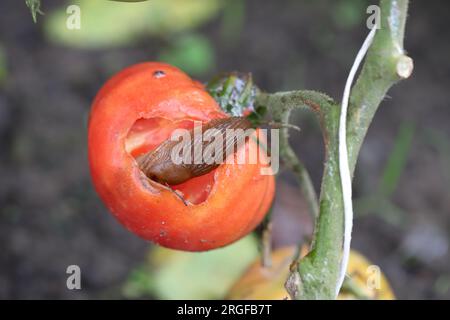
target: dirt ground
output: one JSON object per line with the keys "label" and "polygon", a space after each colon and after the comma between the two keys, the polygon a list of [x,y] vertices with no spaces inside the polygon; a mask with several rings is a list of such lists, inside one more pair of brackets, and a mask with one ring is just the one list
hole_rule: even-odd
{"label": "dirt ground", "polygon": [[[91,185],[86,155],[86,124],[91,101],[103,82],[115,72],[133,63],[154,59],[163,41],[146,38],[127,48],[103,50],[77,50],[47,43],[39,25],[34,25],[22,1],[5,0],[0,3],[0,44],[6,53],[8,75],[0,89],[0,298],[86,298],[121,297],[119,287],[132,269],[143,260],[149,245],[120,226],[102,205]],[[450,4],[444,1],[412,1],[404,46],[416,62],[413,77],[394,87],[379,109],[361,152],[355,179],[355,199],[364,199],[374,192],[400,127],[406,123],[414,126],[414,134],[407,162],[391,200],[397,209],[376,206],[356,213],[353,247],[362,252],[385,271],[397,296],[402,299],[450,299],[450,196],[450,110],[448,101],[450,82],[450,31],[447,14]],[[216,52],[216,67],[200,80],[206,80],[218,71],[231,70],[251,71],[260,87],[269,91],[287,90],[300,88],[320,90],[340,99],[346,75],[367,29],[358,26],[341,26],[333,20],[330,1],[268,1],[248,0],[243,29],[232,44],[222,41],[219,18],[201,27],[199,31],[210,39]],[[312,230],[306,214],[299,216],[297,208],[306,208],[302,200],[293,200],[294,179],[284,172],[280,180],[275,213],[275,245],[291,243]],[[300,113],[293,118],[303,131],[293,134],[292,142],[310,170],[317,189],[320,184],[323,152],[319,131],[311,116]],[[77,263],[83,271],[83,291],[66,290],[66,266]],[[59,1],[44,0],[47,10],[57,5]]]}

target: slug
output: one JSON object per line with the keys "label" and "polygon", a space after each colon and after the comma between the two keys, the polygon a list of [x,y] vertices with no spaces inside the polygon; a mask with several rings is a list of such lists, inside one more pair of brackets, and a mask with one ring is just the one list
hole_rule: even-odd
{"label": "slug", "polygon": [[140,169],[149,179],[165,185],[176,185],[184,182],[192,178],[207,174],[216,168],[221,164],[216,162],[209,164],[202,162],[197,164],[194,158],[195,155],[193,151],[196,144],[203,143],[202,150],[204,150],[211,144],[215,142],[215,138],[210,141],[204,141],[205,133],[209,129],[217,129],[222,137],[223,142],[222,149],[223,163],[227,154],[230,154],[236,150],[237,140],[235,137],[226,134],[227,129],[248,129],[253,128],[252,124],[246,117],[229,117],[225,118],[214,119],[202,125],[202,133],[203,139],[195,139],[194,128],[190,130],[191,161],[188,163],[183,163],[177,164],[173,162],[171,156],[173,148],[181,143],[178,141],[166,140],[155,149],[136,158],[136,160]]}

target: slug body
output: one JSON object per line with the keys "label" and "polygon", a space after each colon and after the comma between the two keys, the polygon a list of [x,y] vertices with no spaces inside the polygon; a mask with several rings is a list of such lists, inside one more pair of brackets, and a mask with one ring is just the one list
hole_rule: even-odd
{"label": "slug body", "polygon": [[[184,161],[179,164],[174,163],[172,156],[174,147],[179,146],[180,142],[169,139],[160,144],[156,149],[138,157],[137,162],[140,168],[148,178],[163,184],[176,185],[184,182],[192,178],[207,174],[216,168],[225,161],[226,155],[232,154],[240,146],[235,136],[227,134],[227,130],[243,129],[244,130],[253,128],[251,123],[246,117],[230,117],[224,118],[214,119],[202,125],[202,134],[200,137],[194,134],[194,129],[190,129],[190,139],[188,146],[191,150],[191,157],[190,161]],[[201,161],[197,161],[195,151],[197,145],[202,143],[202,151],[215,142],[215,138],[211,139],[217,134],[221,136],[222,140],[222,157],[220,162],[208,163]]]}

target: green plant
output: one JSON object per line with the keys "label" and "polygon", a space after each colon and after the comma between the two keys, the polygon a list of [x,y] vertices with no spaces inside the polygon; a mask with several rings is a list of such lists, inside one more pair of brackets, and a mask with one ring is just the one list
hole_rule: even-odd
{"label": "green plant", "polygon": [[[392,85],[401,80],[409,77],[413,68],[412,59],[407,56],[403,48],[404,31],[408,5],[408,0],[380,0],[381,22],[380,29],[371,31],[363,46],[364,52],[356,57],[361,60],[368,49],[363,67],[355,84],[351,86],[359,61],[355,63],[345,89],[341,105],[323,93],[307,90],[271,93],[259,92],[256,96],[255,108],[267,109],[275,122],[285,124],[280,131],[280,155],[287,167],[293,171],[307,199],[311,211],[316,218],[315,230],[309,254],[295,260],[292,268],[292,272],[286,284],[291,296],[298,299],[334,299],[342,286],[347,256],[349,249],[352,220],[351,181],[360,149],[370,124],[382,100]],[[288,123],[291,112],[299,108],[307,108],[316,114],[320,122],[326,151],[320,197],[317,196],[308,173],[302,162],[294,153],[289,143]],[[397,183],[399,169],[403,164],[404,160],[401,156],[404,152],[396,156],[395,153],[381,182],[390,193]],[[34,19],[40,11],[40,0],[26,0]],[[354,11],[345,13],[350,24],[357,20],[354,16]],[[180,58],[174,57],[167,53],[171,60]],[[155,29],[164,28],[163,23]],[[405,149],[406,143],[398,148]]]}
{"label": "green plant", "polygon": [[[281,129],[281,146],[280,155],[296,174],[300,184],[305,191],[312,212],[318,212],[313,240],[310,252],[304,257],[295,262],[294,270],[286,284],[292,296],[298,299],[334,299],[339,291],[342,284],[345,268],[345,247],[349,245],[349,234],[351,230],[351,220],[346,216],[345,195],[341,185],[342,173],[342,153],[339,134],[341,111],[340,105],[324,94],[313,91],[295,91],[270,94],[262,93],[257,97],[257,103],[266,106],[272,113],[275,120],[287,123],[292,109],[307,107],[317,114],[321,125],[325,146],[326,155],[318,210],[316,206],[316,197],[307,172],[302,163],[295,155],[289,145],[287,128]],[[412,59],[406,56],[403,47],[404,28],[407,15],[408,1],[380,0],[381,25],[375,36],[372,30],[370,35],[374,36],[363,67],[356,83],[351,90],[348,109],[346,140],[348,147],[348,163],[349,175],[353,176],[358,154],[369,126],[380,103],[391,86],[400,80],[408,78],[412,71]]]}
{"label": "green plant", "polygon": [[43,13],[40,8],[41,4],[40,0],[25,0],[26,5],[27,5],[30,10],[34,23],[36,23],[38,14],[43,15]]}

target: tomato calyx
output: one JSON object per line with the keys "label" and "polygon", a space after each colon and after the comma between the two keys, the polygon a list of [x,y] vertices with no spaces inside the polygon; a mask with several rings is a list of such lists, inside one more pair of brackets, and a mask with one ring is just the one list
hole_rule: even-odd
{"label": "tomato calyx", "polygon": [[251,73],[245,73],[234,71],[235,72],[223,73],[218,75],[211,80],[206,85],[206,89],[210,95],[214,98],[223,111],[232,116],[244,116],[254,111],[254,104],[256,95],[259,90],[256,85],[254,85],[253,79]]}

